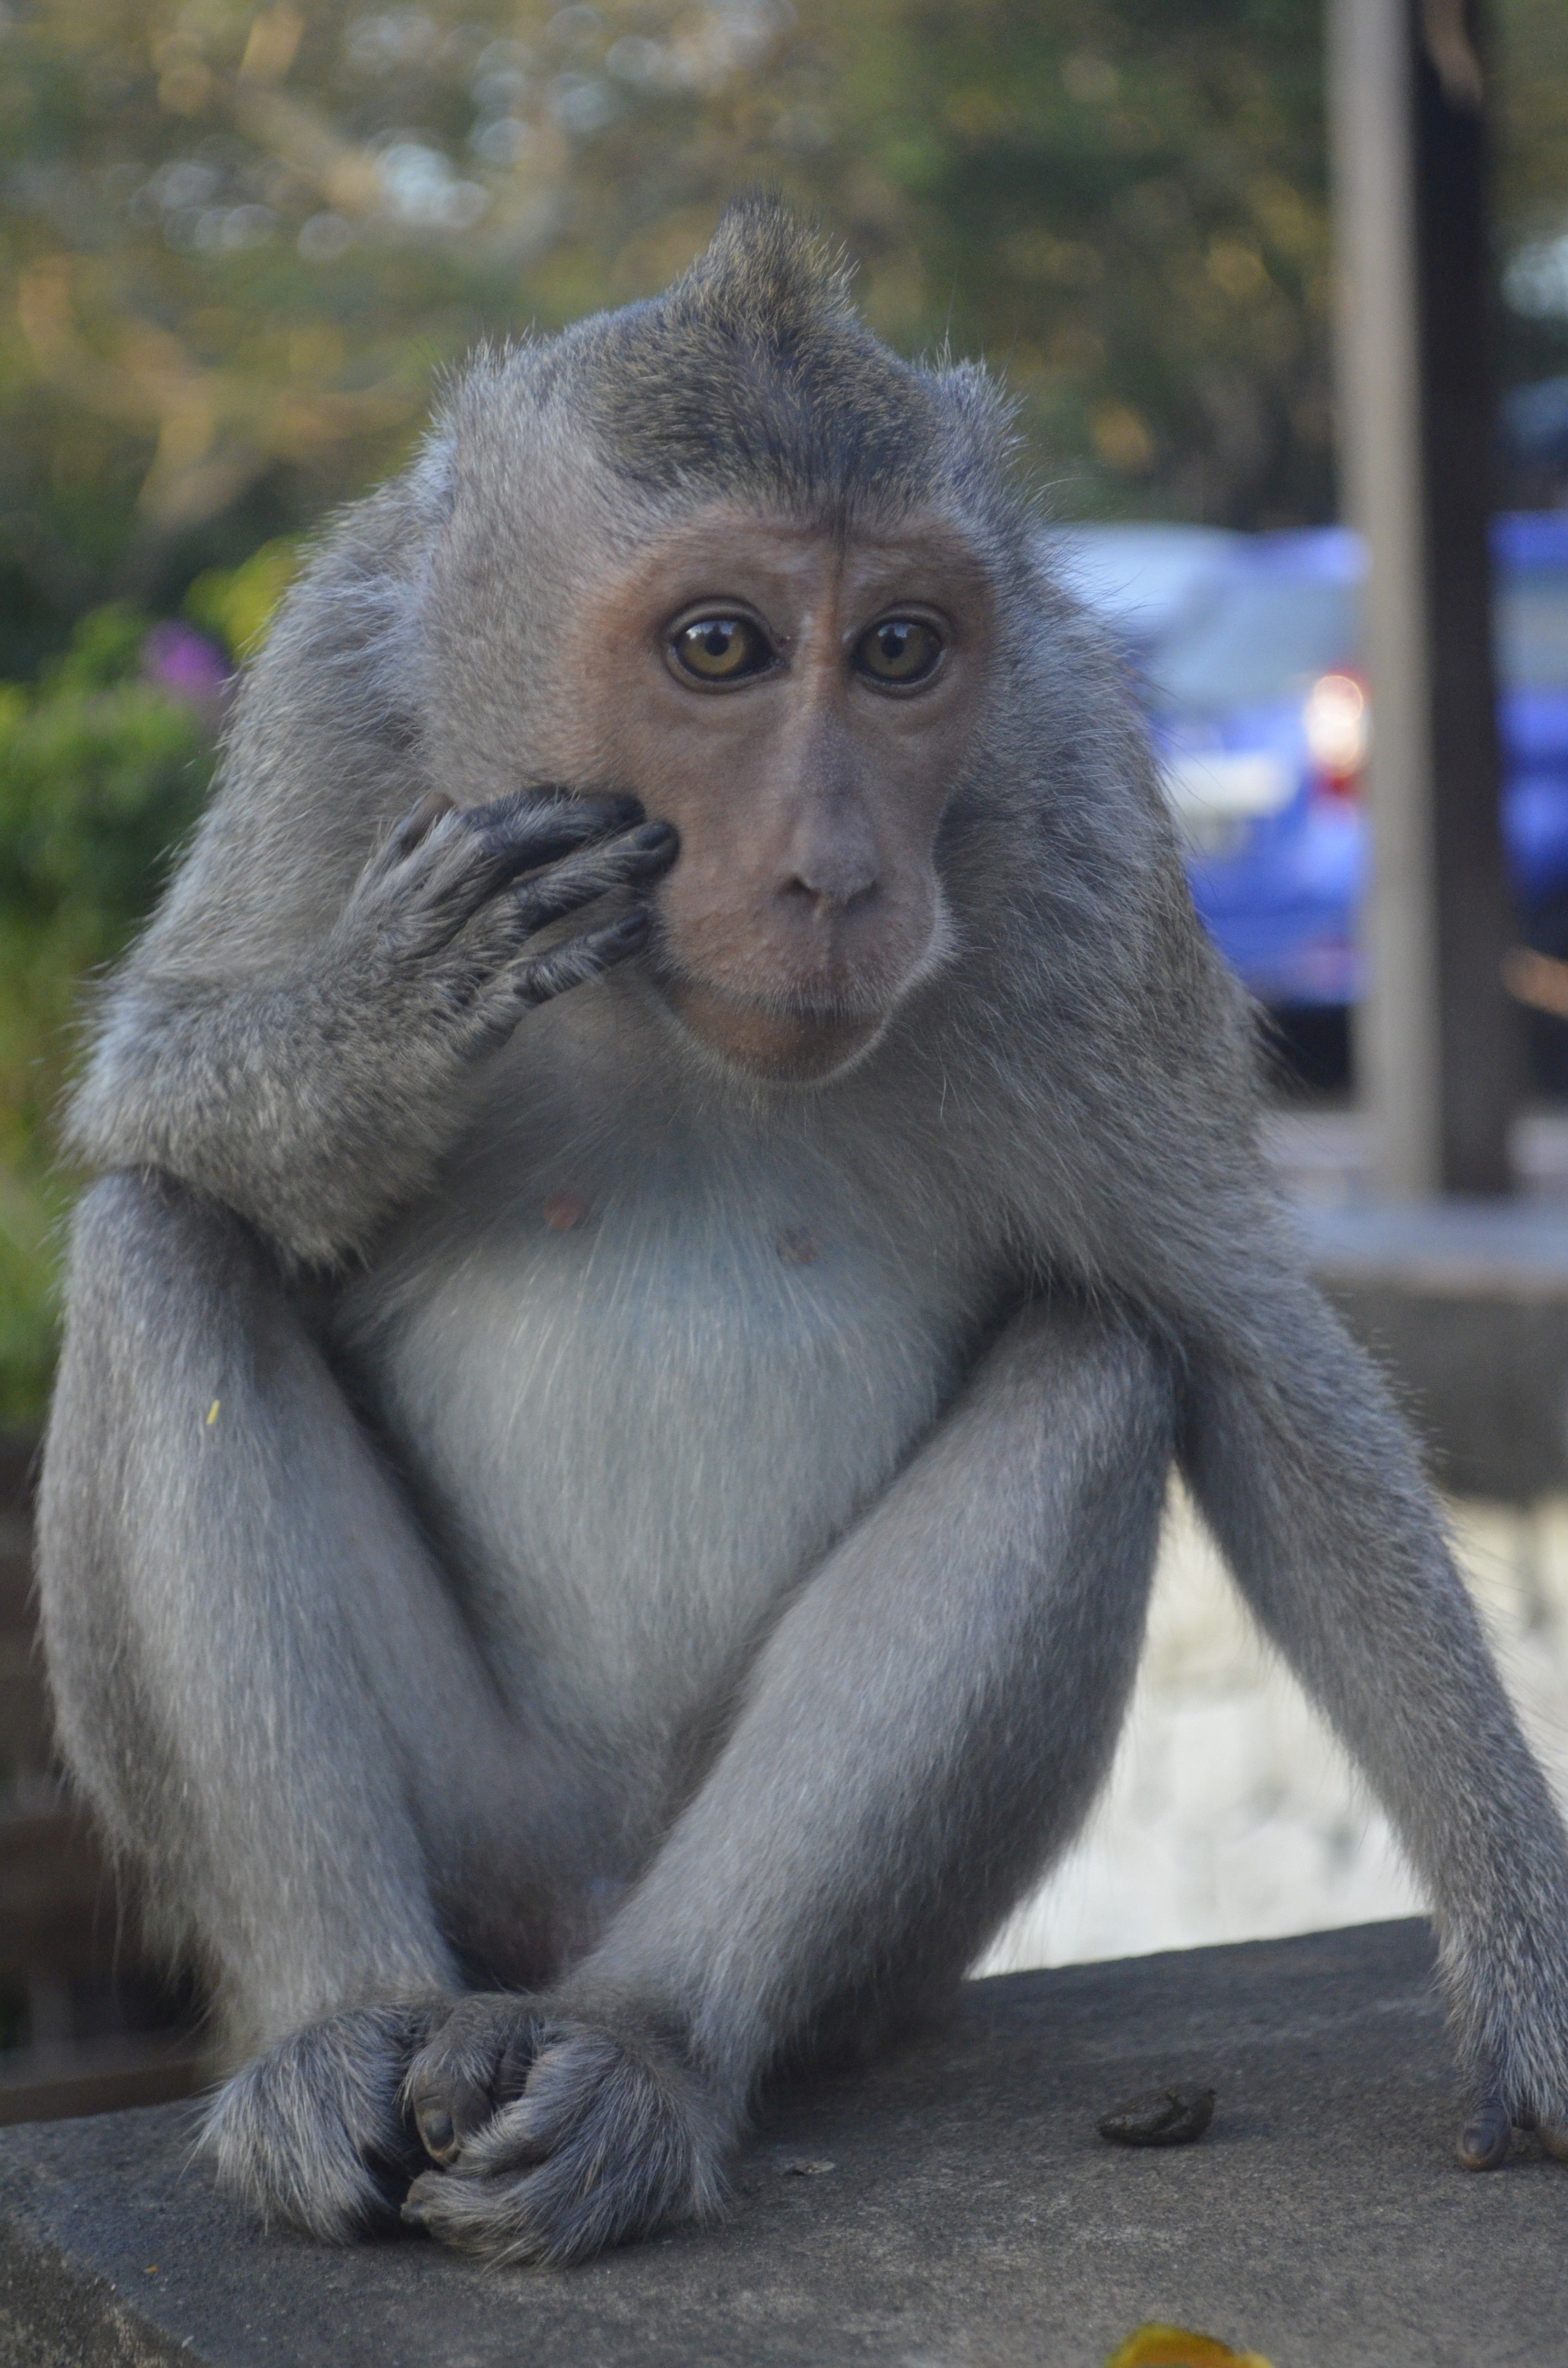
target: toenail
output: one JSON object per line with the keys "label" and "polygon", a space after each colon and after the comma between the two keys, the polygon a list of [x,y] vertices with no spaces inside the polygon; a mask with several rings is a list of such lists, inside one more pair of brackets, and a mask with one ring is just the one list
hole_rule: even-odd
{"label": "toenail", "polygon": [[434,2153],[443,2153],[451,2147],[456,2134],[450,2114],[439,2110],[425,2113],[420,2120],[421,2135],[427,2148]]}
{"label": "toenail", "polygon": [[1511,2149],[1512,2131],[1509,2114],[1498,2099],[1485,2100],[1467,2123],[1460,2138],[1458,2150],[1460,2163],[1471,2170],[1488,2170],[1501,2166]]}

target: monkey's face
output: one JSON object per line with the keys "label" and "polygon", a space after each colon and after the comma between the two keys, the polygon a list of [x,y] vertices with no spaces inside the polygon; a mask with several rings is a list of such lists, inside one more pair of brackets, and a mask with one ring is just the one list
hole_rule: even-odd
{"label": "monkey's face", "polygon": [[853,539],[727,507],[707,509],[639,555],[583,602],[569,635],[570,712],[596,719],[595,746],[574,750],[577,764],[638,791],[650,814],[679,828],[681,855],[656,892],[653,974],[680,1019],[703,1043],[745,1069],[788,1080],[826,1076],[869,1045],[909,988],[943,956],[949,931],[934,857],[938,823],[976,731],[992,622],[988,580],[971,547],[939,521]]}

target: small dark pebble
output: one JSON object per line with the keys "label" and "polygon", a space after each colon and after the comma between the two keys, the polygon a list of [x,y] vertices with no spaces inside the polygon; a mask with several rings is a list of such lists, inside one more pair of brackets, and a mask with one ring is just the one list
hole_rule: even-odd
{"label": "small dark pebble", "polygon": [[1096,2125],[1099,2135],[1111,2142],[1131,2146],[1158,2146],[1189,2144],[1201,2137],[1210,2123],[1217,2092],[1210,2088],[1190,2097],[1174,2089],[1146,2093],[1120,2104],[1100,2119]]}

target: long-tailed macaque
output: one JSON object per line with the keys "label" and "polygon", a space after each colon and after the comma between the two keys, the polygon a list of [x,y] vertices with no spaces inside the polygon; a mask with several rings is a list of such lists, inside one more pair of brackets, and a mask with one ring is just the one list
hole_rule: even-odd
{"label": "long-tailed macaque", "polygon": [[717,2204],[726,2154],[771,2066],[888,2032],[936,2009],[1080,1823],[1108,1768],[1136,1666],[1169,1468],[1176,1458],[1248,1600],[1384,1802],[1429,1893],[1469,2103],[1460,2153],[1482,2167],[1527,2123],[1568,2147],[1568,1854],[1390,1398],[1312,1286],[1258,1151],[1251,1018],[1197,923],[1143,732],[1115,652],[1048,575],[997,393],[976,369],[909,366],[873,339],[810,239],[764,202],[739,209],[667,295],[477,362],[407,472],[342,518],[290,597],[240,698],[220,792],[159,913],[108,996],[70,1127],[99,1177],[80,1205],[41,1512],[43,1609],[64,1752],[164,1923],[212,1982],[234,2067],[205,2125],[223,2179],[262,2207],[332,2238],[396,2217],[494,2258],[566,2260]]}

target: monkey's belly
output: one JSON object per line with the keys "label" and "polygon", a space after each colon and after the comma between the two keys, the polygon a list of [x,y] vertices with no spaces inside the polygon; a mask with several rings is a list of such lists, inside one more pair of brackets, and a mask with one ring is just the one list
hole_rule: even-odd
{"label": "monkey's belly", "polygon": [[662,1789],[724,1709],[778,1602],[887,1481],[956,1386],[983,1292],[949,1248],[892,1234],[853,1203],[771,1173],[719,1200],[698,1189],[548,1192],[452,1259],[408,1258],[406,1285],[382,1295],[371,1278],[357,1292],[357,1360],[434,1510],[439,1543],[491,1662],[516,1704],[587,1758]]}

